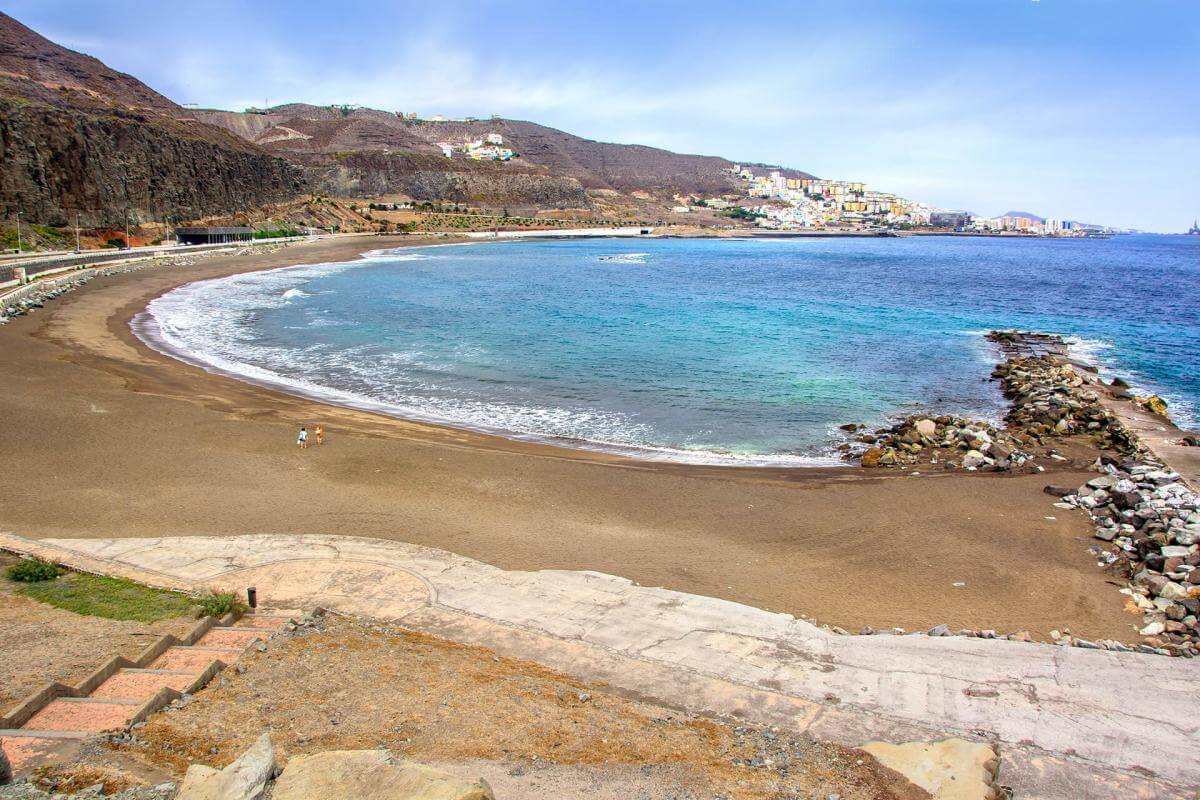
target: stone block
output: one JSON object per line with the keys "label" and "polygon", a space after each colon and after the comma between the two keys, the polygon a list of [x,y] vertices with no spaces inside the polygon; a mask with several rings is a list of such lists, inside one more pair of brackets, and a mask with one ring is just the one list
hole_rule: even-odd
{"label": "stone block", "polygon": [[885,766],[896,771],[913,783],[929,792],[935,800],[996,800],[1003,796],[996,782],[999,758],[993,746],[986,743],[974,742],[956,738],[933,742],[910,742],[899,744],[872,742],[864,745],[860,748],[873,756]]}
{"label": "stone block", "polygon": [[394,758],[385,750],[362,751],[334,751],[292,758],[274,787],[273,800],[324,800],[337,797],[354,798],[358,800],[495,800],[489,785],[481,778],[469,780],[423,765]]}

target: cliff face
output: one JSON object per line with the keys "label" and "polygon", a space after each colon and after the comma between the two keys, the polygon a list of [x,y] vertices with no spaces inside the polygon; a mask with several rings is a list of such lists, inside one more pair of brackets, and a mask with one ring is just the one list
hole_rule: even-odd
{"label": "cliff face", "polygon": [[282,159],[173,132],[135,117],[91,114],[72,109],[46,107],[0,99],[0,204],[8,215],[20,210],[27,221],[56,225],[74,224],[77,212],[83,226],[122,226],[127,212],[133,221],[187,220],[286,200],[303,191],[306,184],[302,171]]}
{"label": "cliff face", "polygon": [[354,151],[333,156],[302,156],[315,183],[326,193],[337,196],[375,196],[387,194],[402,194],[419,201],[451,201],[469,204],[506,205],[547,209],[583,208],[591,204],[581,183],[574,178],[551,175],[544,169],[531,168],[524,165],[472,161],[465,159],[449,161],[442,156],[419,153],[386,153],[375,151]]}
{"label": "cliff face", "polygon": [[19,210],[27,222],[60,225],[74,223],[77,212],[81,223],[88,226],[121,226],[125,221],[186,220],[288,200],[304,190],[306,183],[301,169],[222,129],[185,118],[184,110],[130,76],[111,70],[97,60],[55,45],[4,14],[0,14],[0,214],[11,217]]}

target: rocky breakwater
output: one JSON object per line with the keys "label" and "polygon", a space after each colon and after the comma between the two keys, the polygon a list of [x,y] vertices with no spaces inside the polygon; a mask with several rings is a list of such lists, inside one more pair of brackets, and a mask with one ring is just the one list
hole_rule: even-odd
{"label": "rocky breakwater", "polygon": [[[178,256],[164,256],[140,258],[130,262],[109,267],[90,267],[67,273],[55,278],[37,281],[0,298],[0,326],[18,317],[26,315],[45,307],[46,303],[85,286],[93,279],[139,271],[146,268],[183,267],[193,265],[199,260],[219,253],[227,255],[227,251],[208,251]],[[277,244],[241,248],[235,254],[275,252],[284,245]]]}
{"label": "rocky breakwater", "polygon": [[19,296],[0,298],[0,326],[17,317],[25,315],[44,307],[47,302],[86,285],[94,276],[89,269],[88,274],[35,284],[30,289],[21,292]]}
{"label": "rocky breakwater", "polygon": [[1110,459],[1098,459],[1096,466],[1101,475],[1076,488],[1047,485],[1046,492],[1060,497],[1057,506],[1084,509],[1095,523],[1095,538],[1108,544],[1096,546],[1097,556],[1113,573],[1129,581],[1121,591],[1129,597],[1128,606],[1144,615],[1139,632],[1144,638],[1141,650],[1191,658],[1200,655],[1200,496],[1183,483],[1179,475],[1151,458],[1116,462]]}
{"label": "rocky breakwater", "polygon": [[913,415],[873,432],[861,432],[857,425],[842,426],[844,430],[855,432],[854,443],[842,446],[848,455],[857,454],[863,467],[905,467],[928,465],[976,471],[1043,471],[1040,461],[1067,461],[1058,448],[1066,439],[1081,440],[1095,450],[1129,455],[1138,451],[1137,439],[1102,405],[1098,391],[1068,360],[1066,346],[1059,336],[993,330],[988,336],[1006,357],[991,374],[1011,403],[1002,427],[983,421],[943,415]]}

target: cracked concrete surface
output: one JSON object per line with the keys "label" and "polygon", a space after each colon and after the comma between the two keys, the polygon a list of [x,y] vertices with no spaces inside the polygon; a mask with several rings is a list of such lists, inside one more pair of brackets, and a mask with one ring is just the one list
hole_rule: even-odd
{"label": "cracked concrete surface", "polygon": [[954,735],[997,742],[1002,754],[1000,781],[1015,788],[1019,797],[1195,797],[1200,780],[1200,663],[1164,657],[1017,642],[917,635],[838,636],[792,617],[722,600],[636,585],[625,579],[593,572],[510,572],[443,551],[391,541],[328,535],[30,540],[0,534],[0,546],[114,572],[151,583],[242,589],[256,585],[262,604],[279,608],[326,608],[395,621],[457,640],[480,644],[670,704],[806,731],[819,738],[854,744],[870,740],[934,739]]}

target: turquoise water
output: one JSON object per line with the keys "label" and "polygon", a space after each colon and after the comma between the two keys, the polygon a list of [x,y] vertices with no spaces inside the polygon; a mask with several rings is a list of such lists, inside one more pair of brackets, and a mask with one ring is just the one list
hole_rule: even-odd
{"label": "turquoise water", "polygon": [[347,264],[305,266],[191,284],[157,299],[149,308],[162,342],[177,354],[214,369],[340,402],[405,416],[526,437],[698,462],[809,464],[828,460],[842,422],[882,423],[890,416],[926,408],[998,419],[1003,400],[988,376],[997,356],[981,335],[993,327],[1021,327],[1060,332],[1078,340],[1078,353],[1166,397],[1181,420],[1190,424],[1200,403],[1200,237],[1144,237],[1092,240],[966,238],[706,240],[580,240],[485,243],[377,253]]}

